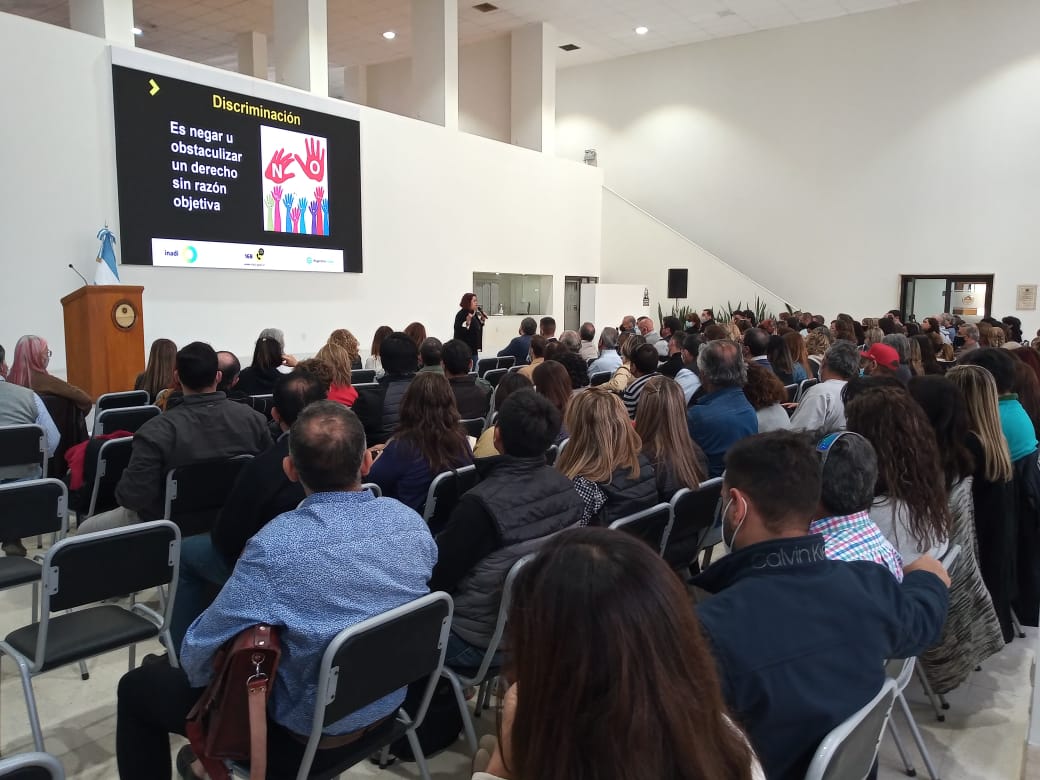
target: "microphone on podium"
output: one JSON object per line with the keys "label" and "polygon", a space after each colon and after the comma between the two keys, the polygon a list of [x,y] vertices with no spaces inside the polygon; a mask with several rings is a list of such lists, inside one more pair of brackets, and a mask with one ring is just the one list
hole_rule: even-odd
{"label": "microphone on podium", "polygon": [[74,271],[75,274],[80,277],[83,281],[83,286],[89,286],[89,282],[70,262],[67,267]]}

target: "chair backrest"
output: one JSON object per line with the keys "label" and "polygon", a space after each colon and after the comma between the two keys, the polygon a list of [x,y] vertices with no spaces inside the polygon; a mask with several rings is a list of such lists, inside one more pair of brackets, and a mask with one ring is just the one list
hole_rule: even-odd
{"label": "chair backrest", "polygon": [[161,414],[161,410],[155,404],[135,407],[118,407],[99,412],[95,417],[93,435],[109,434],[119,431],[134,433],[147,421]]}
{"label": "chair backrest", "polygon": [[41,477],[45,474],[47,458],[45,434],[40,426],[33,424],[0,426],[0,479],[31,478]]}
{"label": "chair backrest", "polygon": [[7,757],[0,760],[0,777],[4,780],[65,780],[66,776],[62,765],[55,756],[48,753],[36,752],[28,752]]}
{"label": "chair backrest", "polygon": [[955,543],[951,543],[946,551],[939,559],[939,560],[947,571],[948,574],[952,574],[953,568],[961,552],[961,545]]}
{"label": "chair backrest", "polygon": [[806,391],[817,384],[819,380],[815,378],[811,378],[804,380],[800,383],[796,399],[800,401]]}
{"label": "chair backrest", "polygon": [[486,419],[482,417],[480,418],[465,419],[461,420],[463,427],[466,429],[467,435],[479,438],[483,431],[485,426]]}
{"label": "chair backrest", "polygon": [[785,386],[787,397],[787,401],[792,402],[796,401],[798,395],[799,389],[799,384],[790,384]]}
{"label": "chair backrest", "polygon": [[379,485],[375,483],[362,483],[362,490],[367,490],[373,494],[373,496],[377,498],[382,497],[382,491]]}
{"label": "chair backrest", "polygon": [[351,371],[351,385],[359,384],[372,383],[376,380],[376,371],[373,369],[360,369]]}
{"label": "chair backrest", "polygon": [[41,393],[39,395],[59,432],[59,442],[49,461],[46,476],[62,479],[68,471],[65,456],[69,449],[89,438],[86,423],[86,415],[76,404],[76,402],[66,397]]}
{"label": "chair backrest", "polygon": [[364,383],[352,382],[352,385],[360,394],[363,390],[369,392],[379,388],[379,383],[375,381]]}
{"label": "chair backrest", "polygon": [[604,371],[602,372],[596,372],[590,376],[590,386],[599,386],[609,381],[613,373],[609,371]]}
{"label": "chair backrest", "polygon": [[547,450],[545,454],[545,458],[547,466],[553,466],[558,458],[559,450],[558,445],[551,445]]}
{"label": "chair backrest", "polygon": [[231,458],[205,461],[178,467],[168,472],[166,482],[164,519],[175,523],[185,537],[209,531],[223,506],[242,467],[251,459],[252,455],[240,455]]}
{"label": "chair backrest", "polygon": [[805,780],[861,780],[869,775],[876,759],[880,742],[890,715],[896,694],[896,682],[888,679],[874,699],[835,728],[826,736],[817,750],[805,776]]}
{"label": "chair backrest", "polygon": [[565,448],[569,441],[569,437],[564,439],[557,444],[558,454],[562,454]]}
{"label": "chair backrest", "polygon": [[483,378],[488,371],[496,369],[498,366],[498,357],[490,357],[488,358],[482,358],[478,359],[477,364],[474,368],[479,378]]}
{"label": "chair backrest", "polygon": [[176,584],[181,534],[176,526],[168,521],[160,520],[69,537],[53,545],[44,559],[42,588],[43,600],[42,616],[45,621],[49,613],[73,609],[88,604],[119,597],[156,587]]}
{"label": "chair backrest", "polygon": [[442,530],[462,495],[480,480],[474,465],[467,465],[456,470],[439,473],[431,482],[423,512],[423,517],[429,525],[431,533],[435,534]]}
{"label": "chair backrest", "polygon": [[418,727],[424,718],[443,666],[453,610],[451,598],[444,592],[435,592],[343,630],[327,646],[319,668],[317,696],[311,731],[297,777],[307,778],[324,727],[410,684],[426,680],[425,694],[412,722]]}
{"label": "chair backrest", "polygon": [[63,537],[68,527],[68,493],[64,482],[51,478],[41,478],[0,485],[0,538],[7,540],[36,536],[48,533],[58,533]]}
{"label": "chair backrest", "polygon": [[116,508],[119,504],[115,497],[115,488],[129,463],[132,452],[133,437],[123,437],[104,441],[98,451],[94,481],[91,492],[90,501],[87,513],[88,517],[98,513]]}
{"label": "chair backrest", "polygon": [[512,355],[508,356],[501,356],[497,358],[497,363],[496,368],[501,369],[510,369],[516,364],[516,357]]}
{"label": "chair backrest", "polygon": [[668,564],[677,569],[689,566],[696,557],[701,547],[702,540],[715,523],[716,510],[721,496],[722,484],[722,476],[704,481],[696,490],[681,489],[671,498],[671,524],[666,537],[662,555]]}
{"label": "chair backrest", "polygon": [[654,506],[618,519],[611,523],[609,527],[615,530],[621,530],[643,540],[659,553],[664,547],[671,517],[671,505],[667,503],[660,503]]}
{"label": "chair backrest", "polygon": [[98,399],[96,405],[96,409],[98,413],[105,410],[117,408],[136,407],[149,405],[152,401],[147,391],[143,390],[115,392],[102,394]]}
{"label": "chair backrest", "polygon": [[509,370],[506,368],[498,368],[485,372],[483,378],[494,388],[496,388],[501,378],[507,374]]}
{"label": "chair backrest", "polygon": [[259,394],[250,396],[250,401],[254,410],[264,414],[268,420],[272,420],[273,398],[273,394]]}

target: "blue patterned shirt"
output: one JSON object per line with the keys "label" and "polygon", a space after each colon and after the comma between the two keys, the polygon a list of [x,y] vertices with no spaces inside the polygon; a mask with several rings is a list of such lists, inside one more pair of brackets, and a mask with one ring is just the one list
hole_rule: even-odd
{"label": "blue patterned shirt", "polygon": [[[296,509],[273,518],[247,544],[231,576],[212,605],[190,626],[182,646],[180,660],[193,687],[204,687],[211,679],[213,656],[224,643],[251,625],[265,622],[279,629],[283,653],[269,705],[269,717],[297,734],[309,734],[315,705],[319,663],[330,640],[345,628],[425,595],[437,556],[437,547],[422,517],[393,498],[374,498],[368,491],[316,493],[308,497]],[[336,735],[352,732],[396,711],[405,698],[403,688],[326,727],[323,733]]]}

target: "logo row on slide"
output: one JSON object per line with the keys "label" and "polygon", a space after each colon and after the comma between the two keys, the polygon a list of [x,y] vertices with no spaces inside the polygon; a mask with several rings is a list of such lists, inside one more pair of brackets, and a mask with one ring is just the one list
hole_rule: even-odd
{"label": "logo row on slide", "polygon": [[330,250],[301,247],[272,246],[264,247],[239,243],[197,241],[187,242],[181,239],[152,238],[151,243],[153,265],[168,267],[196,267],[236,269],[296,270],[342,272],[344,268],[344,254],[342,250]]}

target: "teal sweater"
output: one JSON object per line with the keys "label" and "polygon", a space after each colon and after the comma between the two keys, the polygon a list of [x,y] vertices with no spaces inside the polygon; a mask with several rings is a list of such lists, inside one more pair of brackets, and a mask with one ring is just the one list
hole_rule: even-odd
{"label": "teal sweater", "polygon": [[1009,446],[1011,461],[1016,461],[1020,458],[1030,454],[1037,449],[1038,443],[1035,430],[1031,420],[1019,401],[1016,393],[999,397],[999,411],[1002,429]]}

